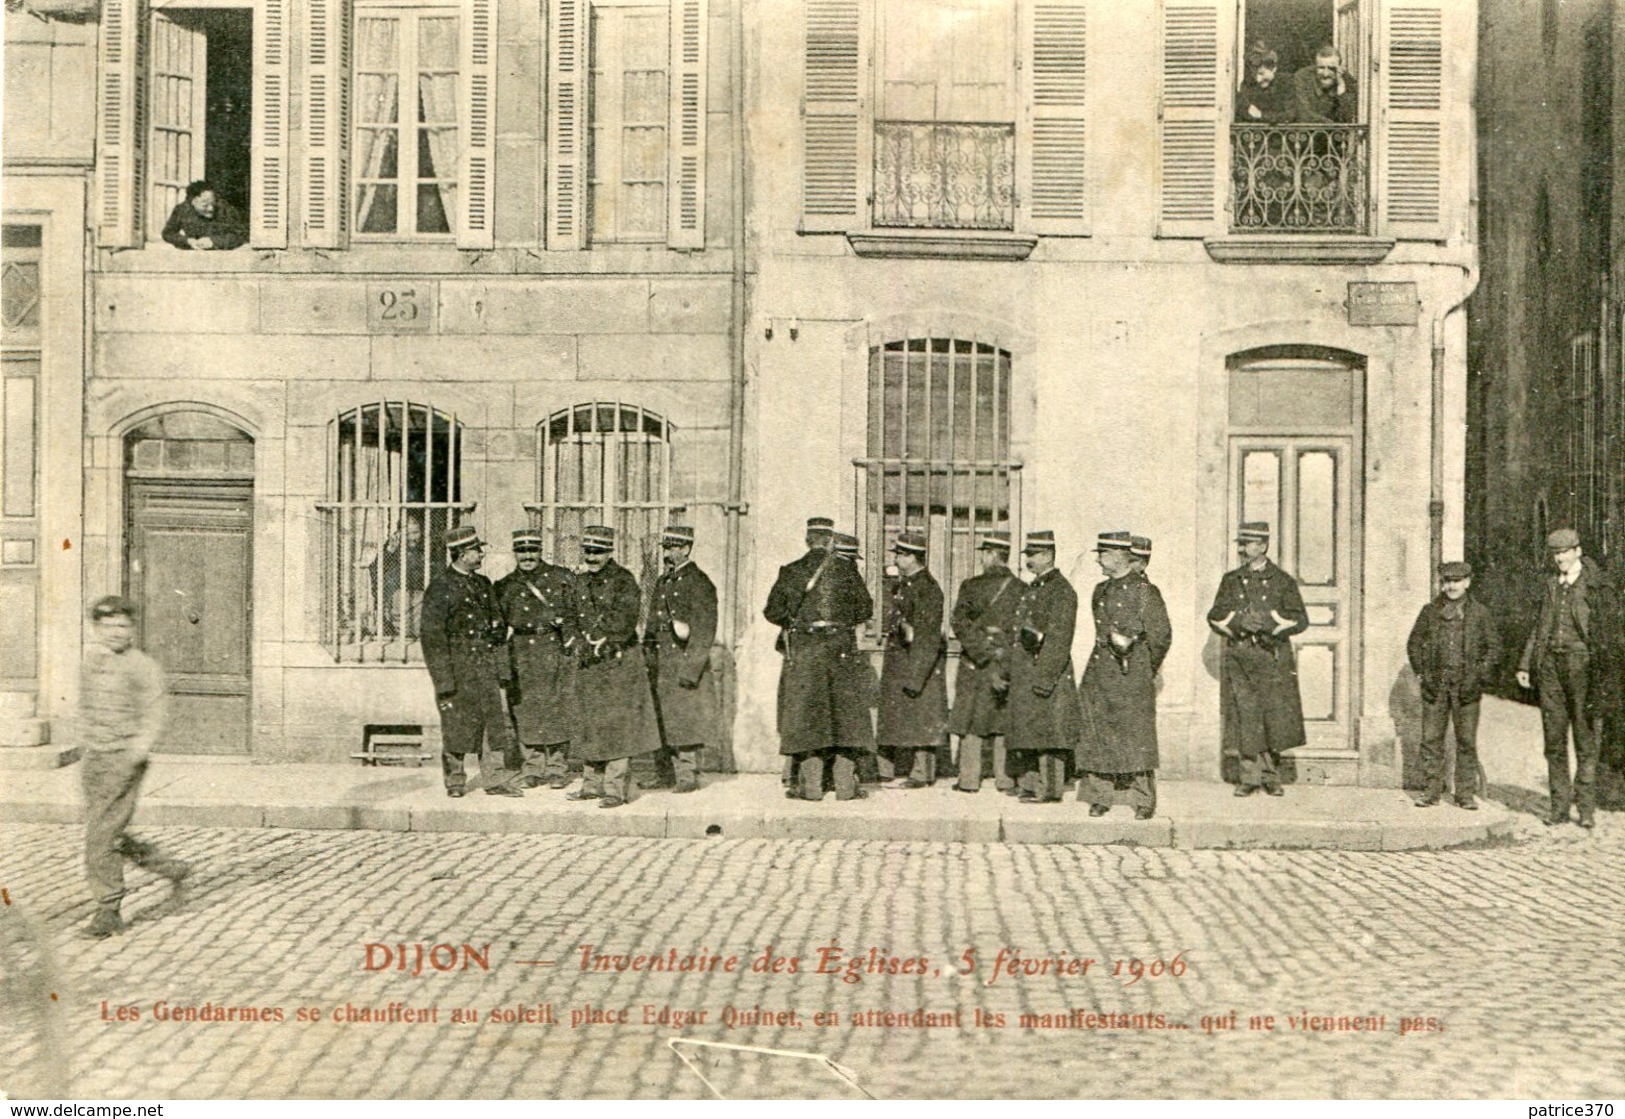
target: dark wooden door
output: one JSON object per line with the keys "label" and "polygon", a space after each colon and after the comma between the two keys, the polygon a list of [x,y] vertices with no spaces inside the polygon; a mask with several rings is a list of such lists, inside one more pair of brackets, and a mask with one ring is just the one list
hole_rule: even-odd
{"label": "dark wooden door", "polygon": [[252,484],[237,482],[130,481],[126,588],[139,606],[142,646],[162,664],[170,690],[169,723],[156,749],[176,753],[231,754],[248,752],[250,731],[252,612]]}

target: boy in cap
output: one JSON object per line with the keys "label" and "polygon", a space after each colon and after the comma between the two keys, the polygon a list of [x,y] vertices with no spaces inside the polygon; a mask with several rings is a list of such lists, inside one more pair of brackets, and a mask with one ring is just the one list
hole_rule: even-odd
{"label": "boy in cap", "polygon": [[81,777],[85,806],[85,867],[97,910],[80,935],[99,940],[124,930],[119,908],[124,891],[123,861],[127,859],[179,885],[191,871],[185,862],[162,856],[152,845],[127,834],[152,748],[164,722],[166,690],[158,664],[135,645],[134,607],[122,597],[111,595],[99,599],[92,608],[93,638],[84,660],[80,684],[79,713],[82,750]]}
{"label": "boy in cap", "polygon": [[965,579],[959,589],[950,623],[962,649],[949,728],[950,735],[960,738],[958,792],[977,793],[983,776],[983,746],[991,745],[993,774],[998,790],[1007,792],[1015,786],[1007,771],[1005,743],[1008,698],[1010,685],[1007,661],[1021,583],[1008,566],[1012,538],[1006,530],[986,530],[979,535],[978,552],[983,572]]}
{"label": "boy in cap", "polygon": [[937,778],[937,751],[944,738],[948,717],[944,672],[945,644],[942,635],[944,594],[926,565],[928,543],[924,532],[904,531],[893,545],[899,575],[892,581],[886,610],[877,742],[895,777],[890,787],[908,789],[929,787]]}
{"label": "boy in cap", "polygon": [[1408,661],[1419,680],[1423,705],[1421,764],[1424,786],[1415,803],[1418,808],[1436,805],[1446,789],[1444,739],[1448,725],[1454,723],[1457,748],[1455,764],[1455,803],[1462,808],[1475,811],[1480,769],[1476,751],[1476,734],[1483,688],[1492,681],[1501,656],[1501,642],[1490,610],[1468,596],[1473,573],[1470,564],[1454,560],[1439,567],[1441,593],[1421,609],[1407,640]]}
{"label": "boy in cap", "polygon": [[573,734],[575,661],[571,648],[579,629],[573,575],[567,568],[542,559],[542,535],[534,529],[522,528],[511,534],[517,568],[496,583],[497,600],[509,632],[508,644],[512,662],[511,707],[523,760],[517,784],[521,789],[546,785],[559,790],[569,785],[568,748]]}
{"label": "boy in cap", "polygon": [[720,713],[709,664],[718,618],[717,593],[712,581],[691,558],[695,532],[691,527],[672,525],[661,536],[663,571],[655,583],[652,605],[644,637],[654,679],[654,691],[667,765],[672,767],[673,786],[676,793],[690,793],[698,790],[702,755],[706,745],[720,742]]}

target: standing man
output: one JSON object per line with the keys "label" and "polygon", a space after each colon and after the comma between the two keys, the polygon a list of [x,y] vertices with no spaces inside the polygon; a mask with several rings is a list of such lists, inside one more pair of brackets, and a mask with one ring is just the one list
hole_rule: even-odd
{"label": "standing man", "polygon": [[997,789],[1005,792],[1015,785],[1007,770],[1005,740],[1010,679],[1007,661],[1016,608],[1023,585],[1008,566],[1011,541],[1008,530],[984,530],[977,539],[982,572],[966,579],[958,590],[950,624],[962,648],[948,733],[959,738],[959,773],[956,790],[970,794],[979,791],[983,770],[983,746],[991,746],[993,773]]}
{"label": "standing man", "polygon": [[1270,528],[1266,522],[1245,522],[1239,528],[1236,542],[1243,565],[1225,574],[1207,618],[1211,627],[1225,639],[1221,673],[1222,736],[1226,751],[1234,751],[1240,758],[1240,778],[1234,793],[1241,798],[1256,793],[1261,786],[1269,796],[1284,796],[1277,767],[1281,753],[1306,742],[1294,655],[1290,638],[1308,627],[1308,617],[1295,580],[1269,560]]}
{"label": "standing man", "polygon": [[515,797],[523,795],[514,783],[517,750],[502,693],[512,675],[505,641],[507,629],[491,581],[479,573],[485,546],[472,524],[454,528],[445,539],[451,564],[434,576],[424,594],[421,617],[421,641],[425,664],[430,673],[442,721],[442,766],[447,795],[456,798],[466,795],[465,755],[479,753],[482,784],[487,795]]}
{"label": "standing man", "polygon": [[926,567],[928,542],[923,532],[905,531],[892,546],[899,574],[891,584],[886,613],[877,738],[881,751],[889,755],[895,778],[888,787],[910,789],[930,787],[937,778],[937,752],[946,732],[948,713],[944,668],[945,644],[942,634],[945,595]]}
{"label": "standing man", "polygon": [[[1594,828],[1597,760],[1599,752],[1598,713],[1618,703],[1625,667],[1621,653],[1625,623],[1612,583],[1594,560],[1583,555],[1579,536],[1574,529],[1558,529],[1545,542],[1556,572],[1545,581],[1538,620],[1525,645],[1516,678],[1521,688],[1538,688],[1551,799],[1548,826],[1568,822],[1571,802],[1577,807],[1580,827]],[[1572,779],[1568,759],[1568,738],[1572,726],[1575,760]]]}
{"label": "standing man", "polygon": [[575,577],[580,618],[577,677],[578,721],[572,751],[583,763],[583,787],[567,796],[572,800],[599,799],[599,808],[614,809],[629,802],[631,794],[630,758],[658,752],[661,743],[646,666],[637,654],[641,594],[635,575],[614,561],[615,530],[608,526],[588,526],[582,531],[583,573]]}
{"label": "standing man", "polygon": [[644,640],[650,653],[660,731],[674,771],[676,793],[690,793],[698,790],[701,758],[705,744],[717,742],[720,729],[720,713],[709,663],[717,625],[717,593],[713,582],[691,559],[695,531],[689,526],[669,526],[661,537],[663,572],[657,580]]}
{"label": "standing man", "polygon": [[1158,765],[1155,678],[1172,642],[1171,626],[1161,593],[1144,574],[1152,551],[1150,538],[1110,531],[1097,537],[1096,558],[1106,579],[1094,587],[1091,604],[1097,637],[1079,688],[1086,732],[1077,753],[1077,766],[1084,774],[1092,818],[1108,813],[1116,789],[1126,789],[1137,819],[1150,820],[1156,808],[1155,770]]}
{"label": "standing man", "polygon": [[1454,721],[1457,746],[1455,768],[1455,804],[1464,809],[1475,810],[1479,773],[1476,738],[1482,691],[1492,680],[1501,658],[1501,641],[1489,609],[1467,596],[1473,569],[1463,561],[1444,562],[1440,568],[1441,594],[1422,608],[1407,641],[1408,660],[1420,683],[1423,706],[1421,765],[1425,782],[1423,792],[1415,801],[1417,808],[1436,805],[1446,788],[1444,740],[1448,725]]}
{"label": "standing man", "polygon": [[779,688],[778,721],[782,753],[796,759],[796,780],[786,793],[791,799],[822,800],[825,765],[830,764],[837,799],[857,799],[856,758],[851,732],[858,719],[869,719],[866,697],[852,691],[853,659],[857,654],[854,627],[870,618],[874,602],[854,564],[835,555],[833,520],[816,516],[807,522],[805,556],[781,568],[763,612],[767,620],[782,629],[780,648],[784,655]]}
{"label": "standing man", "polygon": [[511,706],[523,759],[517,784],[521,789],[545,785],[561,790],[569,784],[568,749],[573,734],[575,661],[571,647],[577,633],[578,621],[573,576],[567,568],[543,561],[541,533],[527,528],[514,530],[512,538],[517,567],[496,584],[497,600],[508,629],[512,665]]}
{"label": "standing man", "polygon": [[1023,588],[1015,612],[1015,647],[1011,650],[1009,702],[1009,749],[1022,771],[1021,801],[1028,803],[1060,802],[1067,782],[1066,765],[1080,738],[1080,717],[1070,655],[1078,603],[1075,591],[1055,566],[1055,540],[1052,530],[1029,532],[1023,551],[1026,567],[1034,578]]}
{"label": "standing man", "polygon": [[164,724],[166,692],[159,664],[135,646],[134,606],[120,596],[112,595],[99,599],[92,608],[93,636],[83,663],[80,685],[79,713],[82,748],[81,778],[85,807],[85,868],[97,910],[80,935],[89,939],[104,939],[124,930],[119,907],[124,894],[123,861],[128,860],[179,885],[191,873],[187,862],[162,856],[153,845],[127,834],[151,751]]}

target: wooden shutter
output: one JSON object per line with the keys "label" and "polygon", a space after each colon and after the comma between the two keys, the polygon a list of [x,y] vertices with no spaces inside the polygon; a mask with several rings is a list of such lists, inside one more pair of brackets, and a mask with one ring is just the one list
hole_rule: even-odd
{"label": "wooden shutter", "polygon": [[305,0],[306,26],[305,144],[303,185],[304,191],[304,244],[313,247],[340,248],[347,244],[349,201],[346,196],[348,176],[349,4],[346,0]]}
{"label": "wooden shutter", "polygon": [[805,0],[803,135],[803,184],[801,229],[805,232],[832,232],[865,227],[872,125],[868,112],[867,30],[861,0]]}
{"label": "wooden shutter", "polygon": [[1087,0],[1035,0],[1021,38],[1026,56],[1021,70],[1028,84],[1022,99],[1023,113],[1030,113],[1028,127],[1018,146],[1019,180],[1027,229],[1038,234],[1082,236],[1089,233],[1086,145],[1087,47]]}
{"label": "wooden shutter", "polygon": [[1161,66],[1159,192],[1160,212],[1159,237],[1205,237],[1220,233],[1225,180],[1220,163],[1228,150],[1221,107],[1227,103],[1221,84],[1227,80],[1228,65],[1221,59],[1220,39],[1227,16],[1219,0],[1163,0],[1161,7]]}
{"label": "wooden shutter", "polygon": [[548,151],[546,241],[549,250],[579,250],[585,247],[586,150],[585,152],[590,14],[588,0],[553,0],[549,33],[548,103]]}
{"label": "wooden shutter", "polygon": [[103,0],[99,41],[99,84],[97,167],[99,188],[98,245],[109,248],[128,248],[140,245],[145,192],[146,84],[144,79],[145,59],[142,47],[145,12],[144,0]]}
{"label": "wooden shutter", "polygon": [[704,248],[704,218],[706,183],[706,162],[708,14],[706,0],[673,0],[671,12],[670,116],[669,135],[670,167],[668,177],[668,243],[672,248]]}
{"label": "wooden shutter", "polygon": [[468,249],[486,249],[494,246],[494,191],[495,0],[463,0],[462,63],[465,100],[460,175],[460,203],[457,230],[457,247]]}
{"label": "wooden shutter", "polygon": [[158,239],[170,213],[184,198],[188,183],[203,177],[207,106],[207,35],[191,20],[177,20],[164,11],[154,10],[146,30],[147,133],[145,170],[147,239]]}
{"label": "wooden shutter", "polygon": [[252,247],[281,248],[287,245],[287,198],[289,42],[288,0],[258,0],[253,9],[253,93],[249,222],[250,243]]}
{"label": "wooden shutter", "polygon": [[1410,0],[1389,5],[1384,15],[1384,88],[1381,145],[1382,167],[1382,206],[1387,234],[1399,239],[1442,240],[1446,236],[1442,190],[1442,155],[1444,139],[1443,0]]}

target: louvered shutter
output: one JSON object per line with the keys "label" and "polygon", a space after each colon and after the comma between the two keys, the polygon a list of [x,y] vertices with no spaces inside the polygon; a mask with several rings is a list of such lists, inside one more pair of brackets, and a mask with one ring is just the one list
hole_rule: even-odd
{"label": "louvered shutter", "polygon": [[457,229],[457,247],[468,249],[486,249],[494,246],[494,190],[495,0],[463,0],[462,59],[465,121],[460,162],[460,210]]}
{"label": "louvered shutter", "polygon": [[254,5],[253,46],[253,94],[249,224],[250,243],[252,247],[281,248],[287,245],[288,80],[288,0],[260,0]]}
{"label": "louvered shutter", "polygon": [[1222,85],[1229,69],[1221,57],[1221,35],[1228,17],[1218,0],[1163,0],[1161,11],[1161,56],[1159,192],[1160,214],[1159,235],[1165,237],[1207,237],[1221,232],[1224,180],[1221,163],[1227,149],[1221,106],[1225,104]]}
{"label": "louvered shutter", "polygon": [[97,156],[98,193],[97,242],[105,248],[129,248],[141,244],[142,216],[145,191],[145,161],[146,119],[143,41],[146,8],[142,0],[103,0],[99,42],[99,90]]}
{"label": "louvered shutter", "polygon": [[348,177],[349,4],[344,0],[305,0],[306,22],[306,75],[304,117],[304,244],[313,247],[339,248],[345,245],[349,228],[346,189]]}
{"label": "louvered shutter", "polygon": [[549,250],[579,250],[585,246],[586,153],[585,148],[587,101],[589,13],[588,0],[557,0],[552,4],[549,38],[548,99],[548,212],[546,216],[546,243]]}
{"label": "louvered shutter", "polygon": [[802,198],[802,231],[809,232],[845,231],[865,226],[873,125],[867,112],[869,71],[866,61],[868,37],[861,0],[805,0]]}
{"label": "louvered shutter", "polygon": [[1398,239],[1441,240],[1446,236],[1442,190],[1442,162],[1444,113],[1443,59],[1444,9],[1440,0],[1410,0],[1389,5],[1384,14],[1384,67],[1383,128],[1381,140],[1383,213],[1387,234]]}
{"label": "louvered shutter", "polygon": [[1022,101],[1030,121],[1018,149],[1022,202],[1028,231],[1046,235],[1088,235],[1089,229],[1086,130],[1088,0],[1036,0],[1030,6],[1022,37],[1026,55],[1022,69],[1027,85]]}
{"label": "louvered shutter", "polygon": [[668,198],[668,244],[674,248],[704,248],[704,218],[706,179],[706,142],[708,15],[706,0],[673,0],[671,26],[670,164]]}

